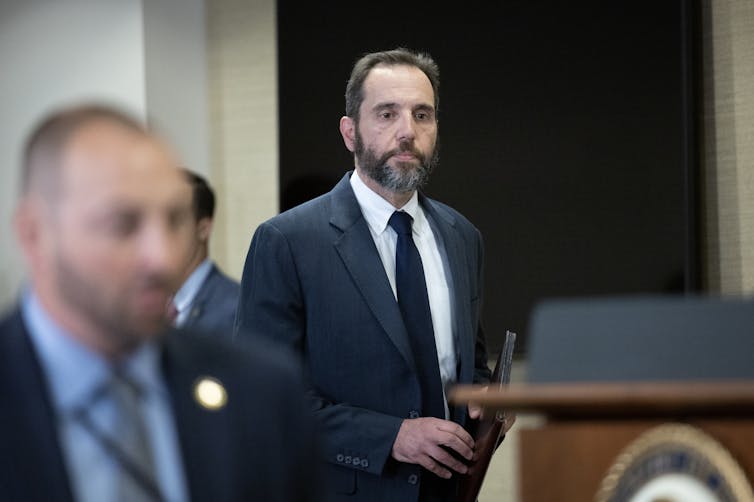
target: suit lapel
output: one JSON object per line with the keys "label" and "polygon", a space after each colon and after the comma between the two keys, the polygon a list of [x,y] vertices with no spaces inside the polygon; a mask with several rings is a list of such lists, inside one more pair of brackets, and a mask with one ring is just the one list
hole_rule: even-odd
{"label": "suit lapel", "polygon": [[350,185],[348,173],[336,186],[331,193],[332,209],[330,223],[343,233],[334,241],[335,248],[356,285],[373,314],[412,370],[416,369],[406,330],[383,265],[366,222]]}
{"label": "suit lapel", "polygon": [[33,348],[19,311],[16,311],[0,330],[0,347],[4,363],[0,375],[0,393],[8,399],[5,405],[15,408],[2,414],[10,417],[11,423],[4,423],[6,432],[13,435],[10,444],[17,444],[18,448],[11,447],[12,453],[6,453],[7,459],[1,462],[5,475],[13,475],[13,486],[20,487],[21,494],[16,494],[28,500],[58,500],[66,502],[73,500],[57,432],[55,416],[42,370]]}
{"label": "suit lapel", "polygon": [[185,476],[191,500],[230,500],[231,480],[232,444],[226,409],[212,411],[200,406],[194,396],[194,389],[199,380],[204,377],[217,377],[214,375],[201,373],[202,364],[194,360],[191,350],[192,340],[175,331],[165,337],[163,355],[163,370],[173,406],[174,416],[181,450]]}
{"label": "suit lapel", "polygon": [[[453,316],[453,333],[459,366],[459,377],[461,381],[467,381],[471,376],[469,370],[473,372],[474,350],[474,344],[464,343],[469,337],[469,328],[463,324],[466,320],[471,319],[469,298],[471,298],[469,280],[466,269],[463,265],[467,262],[465,243],[458,231],[455,221],[452,216],[430,199],[420,194],[420,202],[428,217],[433,230],[438,238],[442,241],[437,244],[446,251],[445,261],[448,285],[451,295],[451,305]],[[475,333],[471,333],[471,339],[474,340]]]}

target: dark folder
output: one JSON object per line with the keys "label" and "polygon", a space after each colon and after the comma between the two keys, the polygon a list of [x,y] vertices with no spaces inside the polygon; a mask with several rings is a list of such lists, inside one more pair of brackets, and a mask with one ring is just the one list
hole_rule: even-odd
{"label": "dark folder", "polygon": [[[505,412],[499,411],[489,416],[485,416],[476,424],[476,428],[472,432],[475,442],[478,459],[469,465],[469,470],[466,474],[461,476],[459,483],[459,502],[472,502],[476,501],[493,454],[503,440],[505,435],[503,427],[505,422]],[[495,366],[490,383],[490,389],[496,387],[501,388],[509,384],[516,334],[507,330],[504,344]]]}

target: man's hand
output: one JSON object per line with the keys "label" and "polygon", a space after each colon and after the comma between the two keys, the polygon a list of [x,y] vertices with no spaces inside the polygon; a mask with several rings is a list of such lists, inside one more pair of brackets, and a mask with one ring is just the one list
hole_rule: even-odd
{"label": "man's hand", "polygon": [[453,471],[464,474],[468,471],[467,465],[453,456],[446,448],[451,450],[467,460],[472,460],[474,456],[474,441],[467,431],[454,422],[432,417],[422,417],[414,419],[405,419],[402,423],[392,448],[392,457],[401,462],[418,464],[442,478],[450,478]]}
{"label": "man's hand", "polygon": [[[481,420],[483,417],[483,407],[479,404],[475,402],[471,401],[468,404],[468,414],[470,419],[476,419]],[[488,386],[483,386],[479,392],[485,392],[488,390]]]}
{"label": "man's hand", "polygon": [[[505,435],[509,431],[516,421],[516,413],[508,411],[502,412],[496,412],[496,419],[503,422],[501,433],[501,435]],[[469,401],[468,406],[468,412],[469,418],[481,420],[484,418],[484,408],[478,403],[473,401]],[[478,392],[486,392],[489,386],[485,386]]]}

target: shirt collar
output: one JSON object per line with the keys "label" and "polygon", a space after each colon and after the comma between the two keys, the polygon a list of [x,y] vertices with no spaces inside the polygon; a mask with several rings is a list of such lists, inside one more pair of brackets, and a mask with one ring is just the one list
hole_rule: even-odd
{"label": "shirt collar", "polygon": [[[358,172],[355,170],[350,179],[350,183],[365,219],[372,231],[376,235],[381,235],[387,228],[389,219],[396,210],[396,208],[366,185],[362,180]],[[400,210],[407,212],[413,218],[413,231],[420,232],[424,227],[426,220],[419,204],[416,190],[410,199]]]}
{"label": "shirt collar", "polygon": [[[44,309],[33,291],[27,291],[21,300],[21,312],[33,345],[41,363],[55,409],[62,413],[71,412],[81,406],[85,406],[94,394],[112,378],[113,366],[107,359],[79,342],[68,332],[56,323]],[[120,368],[147,392],[160,389],[159,349],[157,343],[151,342],[142,345],[122,361]]]}
{"label": "shirt collar", "polygon": [[179,312],[185,311],[194,299],[204,281],[210,273],[212,266],[211,261],[208,256],[194,270],[176,293],[173,300]]}

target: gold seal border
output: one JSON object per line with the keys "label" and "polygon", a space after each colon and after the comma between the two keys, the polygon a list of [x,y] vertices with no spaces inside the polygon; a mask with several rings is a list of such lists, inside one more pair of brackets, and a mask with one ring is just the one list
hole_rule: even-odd
{"label": "gold seal border", "polygon": [[633,464],[651,452],[670,447],[680,447],[692,451],[706,459],[718,470],[730,488],[734,499],[738,502],[754,502],[754,494],[746,475],[742,468],[725,447],[711,436],[700,429],[687,424],[675,423],[668,423],[653,428],[643,433],[625,448],[618,456],[603,479],[600,488],[595,497],[595,502],[609,502],[614,494],[619,482]]}

